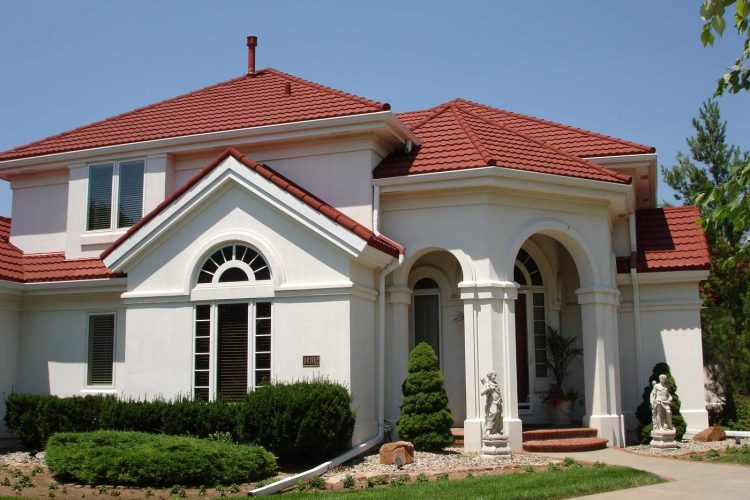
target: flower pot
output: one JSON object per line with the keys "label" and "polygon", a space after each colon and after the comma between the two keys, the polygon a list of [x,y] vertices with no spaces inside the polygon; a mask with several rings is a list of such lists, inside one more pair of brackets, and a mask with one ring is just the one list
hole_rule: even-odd
{"label": "flower pot", "polygon": [[559,402],[557,406],[552,407],[552,411],[553,423],[556,425],[570,425],[571,423],[572,400],[564,400]]}

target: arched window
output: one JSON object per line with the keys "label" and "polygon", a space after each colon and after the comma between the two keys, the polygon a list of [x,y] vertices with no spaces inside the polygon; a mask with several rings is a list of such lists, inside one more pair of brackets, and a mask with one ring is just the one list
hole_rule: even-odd
{"label": "arched window", "polygon": [[211,254],[202,265],[198,278],[198,284],[219,283],[231,283],[270,280],[271,276],[269,268],[266,261],[258,252],[247,246],[239,244],[225,246]]}
{"label": "arched window", "polygon": [[543,281],[541,272],[538,266],[532,257],[525,251],[522,249],[517,253],[516,264],[514,271],[514,280],[522,286],[543,286]]}

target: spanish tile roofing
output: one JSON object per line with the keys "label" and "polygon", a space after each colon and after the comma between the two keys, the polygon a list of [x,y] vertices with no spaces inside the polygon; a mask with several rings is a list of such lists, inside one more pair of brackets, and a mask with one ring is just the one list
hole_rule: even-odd
{"label": "spanish tile roofing", "polygon": [[[699,223],[701,215],[699,209],[694,206],[642,209],[636,211],[637,268],[638,272],[648,272],[690,270],[705,270],[710,268],[710,255],[705,235]],[[618,272],[629,272],[629,261],[627,257],[618,258]]]}
{"label": "spanish tile roofing", "polygon": [[66,259],[63,253],[25,254],[9,242],[11,219],[0,217],[0,280],[19,282],[43,282],[110,278],[120,276],[113,273],[98,259]]}
{"label": "spanish tile roofing", "polygon": [[253,171],[303,202],[326,217],[365,240],[369,245],[391,256],[397,257],[405,251],[404,247],[384,236],[375,234],[372,230],[362,225],[298,185],[289,180],[266,165],[258,163],[235,149],[227,149],[190,179],[179,189],[161,203],[104,251],[100,256],[103,260],[115,249],[166,208],[180,197],[227,158],[231,156]]}
{"label": "spanish tile roofing", "polygon": [[374,170],[373,175],[378,178],[492,166],[619,183],[630,183],[629,177],[585,160],[589,156],[621,155],[654,152],[653,148],[559,124],[494,108],[462,99],[456,99],[427,110],[398,114],[399,118],[419,137],[421,144],[410,153],[396,152],[390,155]]}
{"label": "spanish tile roofing", "polygon": [[121,144],[291,122],[383,111],[391,108],[388,104],[369,100],[296,77],[271,68],[266,68],[252,75],[246,75],[90,124],[0,153],[0,161]]}

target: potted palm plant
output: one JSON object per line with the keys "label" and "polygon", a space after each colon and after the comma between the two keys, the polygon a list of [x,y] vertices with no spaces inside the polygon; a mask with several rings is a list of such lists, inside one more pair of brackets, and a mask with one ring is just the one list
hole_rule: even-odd
{"label": "potted palm plant", "polygon": [[564,335],[557,329],[547,326],[546,344],[547,350],[547,365],[552,371],[554,382],[550,387],[544,400],[552,410],[554,423],[560,425],[570,424],[572,406],[578,395],[573,389],[564,387],[565,378],[567,377],[571,363],[576,359],[582,356],[583,352],[582,348],[575,346],[577,337],[568,337]]}

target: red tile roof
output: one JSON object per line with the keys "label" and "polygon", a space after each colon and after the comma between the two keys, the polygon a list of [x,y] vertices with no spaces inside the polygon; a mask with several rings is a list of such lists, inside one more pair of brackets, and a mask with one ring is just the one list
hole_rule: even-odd
{"label": "red tile roof", "polygon": [[116,248],[129,238],[148,222],[169,206],[227,158],[232,156],[243,164],[281,189],[289,193],[328,218],[352,232],[364,240],[371,246],[391,256],[397,257],[405,251],[404,247],[384,236],[376,234],[368,228],[362,225],[298,185],[289,180],[266,165],[258,163],[235,149],[227,149],[201,170],[170,196],[161,203],[105,250],[100,256],[103,260]]}
{"label": "red tile roof", "polygon": [[105,266],[100,259],[65,259],[64,253],[25,254],[9,242],[11,219],[0,217],[0,280],[20,282],[43,282],[109,278],[121,276],[115,274]]}
{"label": "red tile roof", "polygon": [[246,75],[84,126],[0,153],[0,161],[128,143],[275,124],[383,111],[391,108],[388,104],[366,99],[305,80],[267,67],[253,75]]}
{"label": "red tile roof", "polygon": [[462,169],[496,165],[509,168],[628,184],[630,178],[587,161],[585,157],[644,153],[655,152],[654,148],[575,128],[503,110],[461,99],[457,99],[427,110],[403,113],[397,115],[420,139],[421,145],[409,154],[397,152],[385,159],[374,171],[374,177],[387,177]]}
{"label": "red tile roof", "polygon": [[[653,272],[687,270],[705,270],[710,268],[710,255],[705,235],[699,223],[701,215],[699,209],[694,206],[636,210],[637,271],[642,272]],[[618,260],[618,272],[629,272],[629,258],[621,256]]]}

